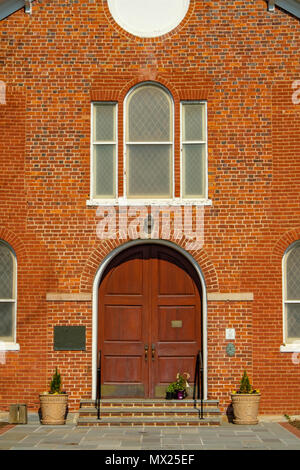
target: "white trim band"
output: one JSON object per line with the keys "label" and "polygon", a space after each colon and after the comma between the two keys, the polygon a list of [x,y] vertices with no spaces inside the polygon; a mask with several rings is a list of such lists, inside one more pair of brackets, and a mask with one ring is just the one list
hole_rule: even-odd
{"label": "white trim band", "polygon": [[92,299],[92,294],[90,293],[47,293],[46,296],[46,300],[49,301],[67,301],[65,302],[72,301],[91,301]]}
{"label": "white trim band", "polygon": [[[207,293],[207,301],[253,301],[254,297],[253,293],[249,292],[243,293]],[[92,301],[92,294],[88,293],[75,293],[71,294],[65,293],[46,293],[46,301]]]}
{"label": "white trim band", "polygon": [[250,292],[246,292],[244,293],[208,293],[207,296],[207,300],[210,301],[253,301],[254,299],[254,294]]}
{"label": "white trim band", "polygon": [[18,343],[8,342],[0,341],[0,352],[13,351],[19,351],[20,349],[20,345]]}
{"label": "white trim band", "polygon": [[282,345],[280,347],[280,352],[287,353],[289,353],[300,352],[300,343],[292,343],[294,344],[290,344]]}
{"label": "white trim band", "polygon": [[208,199],[193,199],[193,200],[177,198],[179,199],[126,199],[121,197],[117,199],[91,199],[86,201],[86,206],[212,206],[212,200]]}

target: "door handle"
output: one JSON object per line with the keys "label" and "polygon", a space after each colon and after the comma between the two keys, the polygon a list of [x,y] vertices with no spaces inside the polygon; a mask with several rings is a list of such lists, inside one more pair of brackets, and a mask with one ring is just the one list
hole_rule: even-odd
{"label": "door handle", "polygon": [[146,344],[144,345],[145,357],[145,361],[149,360],[148,359],[148,344]]}
{"label": "door handle", "polygon": [[155,344],[152,343],[152,361],[156,360],[155,359]]}

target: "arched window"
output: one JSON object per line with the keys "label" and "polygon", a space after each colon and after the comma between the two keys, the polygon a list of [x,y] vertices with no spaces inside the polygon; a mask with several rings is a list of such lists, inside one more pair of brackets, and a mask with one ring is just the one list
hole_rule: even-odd
{"label": "arched window", "polygon": [[0,240],[0,341],[15,342],[15,328],[16,306],[16,257],[14,252],[10,246],[5,242]]}
{"label": "arched window", "polygon": [[171,97],[167,91],[159,86],[151,84],[144,84],[133,89],[128,96],[126,102],[126,113],[125,117],[126,123],[125,137],[126,165],[126,194],[128,198],[171,198],[173,193],[173,103]]}
{"label": "arched window", "polygon": [[285,253],[283,266],[284,270],[284,286],[283,290],[284,298],[284,307],[285,343],[292,343],[295,341],[300,340],[300,240],[291,245]]}

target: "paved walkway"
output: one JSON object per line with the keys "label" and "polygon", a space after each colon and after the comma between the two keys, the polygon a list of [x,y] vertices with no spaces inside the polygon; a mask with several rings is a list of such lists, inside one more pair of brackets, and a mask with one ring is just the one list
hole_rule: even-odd
{"label": "paved walkway", "polygon": [[130,450],[175,450],[179,451],[206,450],[300,450],[300,439],[277,423],[271,422],[262,422],[254,426],[246,426],[230,424],[226,424],[216,427],[189,428],[185,427],[171,428],[162,427],[150,428],[146,427],[130,428],[111,428],[77,427],[73,424],[68,424],[61,426],[49,426],[30,421],[25,425],[18,425],[0,435],[0,450],[113,450],[117,451]]}

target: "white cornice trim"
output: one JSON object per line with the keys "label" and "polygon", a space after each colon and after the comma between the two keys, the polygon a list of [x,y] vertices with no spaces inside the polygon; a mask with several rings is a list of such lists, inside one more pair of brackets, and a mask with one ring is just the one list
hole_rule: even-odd
{"label": "white cornice trim", "polygon": [[300,18],[300,1],[298,0],[267,0],[268,5],[268,9],[271,13],[275,11],[275,6],[277,6],[290,13],[295,16],[295,17]]}
{"label": "white cornice trim", "polygon": [[27,13],[31,13],[31,3],[35,0],[0,0],[0,20],[2,20],[19,10],[26,7],[26,11]]}

